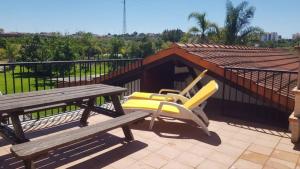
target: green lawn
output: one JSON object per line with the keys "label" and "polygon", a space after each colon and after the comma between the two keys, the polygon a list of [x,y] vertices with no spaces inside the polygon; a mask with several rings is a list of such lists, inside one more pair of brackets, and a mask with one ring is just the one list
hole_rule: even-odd
{"label": "green lawn", "polygon": [[46,76],[38,75],[36,77],[31,69],[27,69],[26,67],[15,66],[14,71],[12,70],[7,70],[6,73],[2,72],[0,72],[0,92],[10,94],[13,93],[26,92],[31,91],[48,89],[53,88],[55,88],[56,84],[56,79],[61,80],[64,76],[66,83],[69,79],[70,75],[71,79],[75,77],[76,75],[76,80],[79,80],[80,75],[83,82],[85,78],[89,79],[89,77],[94,77],[94,76],[98,77],[102,74],[105,74],[109,72],[111,68],[109,65],[105,64],[98,64],[96,65],[92,65],[92,66],[91,70],[85,71],[81,69],[81,74],[79,65],[76,65],[76,69],[74,71],[73,67],[69,75],[67,72],[63,77],[63,75],[59,75],[56,73],[52,73],[54,74]]}
{"label": "green lawn", "polygon": [[[39,90],[50,89],[56,87],[56,78],[62,79],[64,76],[58,76],[58,74],[54,73],[50,76],[44,76],[38,75],[38,77],[34,75],[33,71],[24,67],[17,66],[12,70],[7,70],[6,73],[0,71],[0,90],[4,95],[7,89],[7,94],[17,93],[24,92]],[[76,64],[76,69],[72,68],[70,75],[71,78],[76,76],[78,81],[80,76],[83,82],[87,76],[87,78],[95,76],[99,77],[101,74],[105,74],[111,71],[111,66],[102,63],[100,64],[92,65],[92,68],[88,71],[80,71],[80,66]],[[64,111],[62,108],[55,108],[53,109],[37,112],[32,113],[32,119],[36,119],[57,114]],[[75,106],[68,106],[66,110],[69,111],[79,109]],[[97,105],[104,103],[104,98],[97,98]],[[65,74],[65,81],[68,81],[69,74]]]}

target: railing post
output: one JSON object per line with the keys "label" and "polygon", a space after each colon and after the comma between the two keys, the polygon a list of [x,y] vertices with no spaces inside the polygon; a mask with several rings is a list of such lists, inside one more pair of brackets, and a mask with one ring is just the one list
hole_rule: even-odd
{"label": "railing post", "polygon": [[[293,91],[295,95],[295,103],[294,112],[290,115],[289,120],[289,129],[290,129],[292,134],[291,139],[292,142],[298,142],[300,137],[300,105],[299,100],[300,102],[300,63],[299,62],[298,73],[297,86]],[[300,46],[295,47],[295,49],[299,56],[299,60],[300,62],[300,51]]]}
{"label": "railing post", "polygon": [[299,57],[299,63],[298,72],[298,76],[297,87],[300,91],[300,46],[296,46],[298,47],[295,47],[295,49]]}

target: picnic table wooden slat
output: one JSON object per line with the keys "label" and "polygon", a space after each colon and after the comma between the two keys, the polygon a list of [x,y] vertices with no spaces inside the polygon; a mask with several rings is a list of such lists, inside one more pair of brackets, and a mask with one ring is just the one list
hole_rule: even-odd
{"label": "picnic table wooden slat", "polygon": [[0,104],[6,104],[18,102],[23,101],[34,100],[38,100],[43,98],[60,97],[62,95],[73,94],[78,93],[89,92],[87,91],[103,90],[108,88],[112,88],[111,87],[105,86],[101,87],[101,86],[97,87],[96,87],[88,89],[84,89],[69,91],[63,91],[52,93],[42,94],[25,97],[21,97],[12,99],[11,98],[4,100],[0,101]]}
{"label": "picnic table wooden slat", "polygon": [[[31,96],[30,98],[32,99],[17,101],[18,99],[17,100],[16,98],[16,102],[10,102],[6,103],[3,101],[0,105],[0,114],[5,113],[7,113],[17,111],[23,111],[23,110],[37,107],[50,105],[53,104],[65,103],[74,101],[78,101],[84,99],[101,96],[107,95],[118,94],[127,90],[127,89],[124,88],[105,85],[98,85],[100,86],[94,85],[94,88],[92,88],[75,92],[70,91],[64,92],[60,90],[61,94],[57,95],[52,96],[54,97],[46,96],[35,96],[37,97]],[[76,87],[72,87],[75,88],[76,90]]]}
{"label": "picnic table wooden slat", "polygon": [[30,100],[22,102],[5,104],[6,105],[0,106],[0,113],[7,112],[20,111],[24,111],[22,110],[26,109],[43,106],[65,102],[69,102],[76,101],[84,99],[87,99],[92,97],[96,97],[109,94],[118,94],[127,90],[121,90],[123,89],[116,91],[116,90],[112,88],[113,89],[105,89],[105,91],[94,91],[86,92],[78,94],[79,93],[64,95],[62,95],[59,97],[44,98],[36,100]]}
{"label": "picnic table wooden slat", "polygon": [[0,102],[5,102],[10,100],[14,101],[13,100],[21,99],[34,98],[38,97],[49,96],[57,94],[66,93],[76,93],[74,92],[89,90],[99,88],[111,88],[111,86],[103,85],[104,86],[100,85],[91,86],[91,85],[87,88],[79,88],[79,85],[77,89],[77,87],[64,88],[50,89],[52,91],[45,90],[29,92],[26,93],[26,95],[17,95],[20,93],[5,95],[0,96]]}
{"label": "picnic table wooden slat", "polygon": [[113,86],[102,84],[94,84],[90,85],[85,85],[72,87],[60,88],[49,89],[45,90],[33,91],[28,92],[18,93],[3,95],[0,97],[0,101],[4,100],[20,98],[25,97],[31,96],[35,96],[47,94],[52,94],[59,93],[63,91],[75,91],[87,89],[92,88],[94,88],[98,86],[103,87],[111,87]]}

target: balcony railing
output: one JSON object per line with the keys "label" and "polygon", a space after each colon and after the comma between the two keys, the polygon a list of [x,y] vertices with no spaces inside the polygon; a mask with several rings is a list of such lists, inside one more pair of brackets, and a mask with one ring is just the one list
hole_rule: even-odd
{"label": "balcony railing", "polygon": [[[287,118],[293,110],[294,106],[294,95],[291,91],[297,84],[297,78],[298,72],[294,71],[275,70],[267,69],[259,69],[231,67],[226,67],[224,73],[223,89],[222,96],[222,101],[224,105],[226,102],[230,102],[237,103],[234,105],[242,105],[244,111],[245,110],[251,111],[252,115],[259,119],[259,117],[266,118],[270,121],[278,121],[282,122],[284,116],[285,122],[284,126],[288,124]],[[257,109],[258,107],[269,108],[268,110],[262,108],[262,112]],[[276,111],[270,111],[270,109],[274,109]],[[222,109],[226,111],[226,108]],[[263,116],[269,116],[267,117],[261,117]]]}
{"label": "balcony railing", "polygon": [[[228,90],[231,94],[229,99],[238,100],[237,95],[237,90],[243,88],[248,90],[252,92],[255,96],[255,102],[258,102],[258,98],[262,98],[264,102],[269,102],[276,103],[276,106],[282,108],[286,110],[293,110],[293,105],[294,95],[291,91],[297,84],[297,78],[298,72],[294,71],[285,71],[265,69],[236,68],[225,68],[224,79],[229,81],[235,84],[235,89],[231,88]],[[251,95],[248,95],[248,99],[245,98],[246,95],[243,95],[239,101],[244,102],[250,103]],[[225,88],[223,94],[225,100],[226,96],[225,94],[226,90]],[[235,94],[232,95],[234,89]]]}
{"label": "balcony railing", "polygon": [[[0,91],[4,94],[8,94],[49,89],[63,87],[101,83],[126,87],[129,90],[122,95],[130,95],[132,92],[140,90],[140,78],[143,71],[143,59],[122,59],[110,60],[68,61],[40,62],[0,64]],[[242,114],[247,110],[251,110],[255,120],[264,118],[270,121],[282,120],[282,117],[287,120],[287,116],[292,112],[294,103],[294,96],[291,90],[296,86],[297,80],[297,72],[291,71],[282,71],[266,69],[257,69],[230,67],[226,67],[223,75],[220,79],[220,95],[217,94],[214,98],[219,101],[223,106],[222,110],[227,110],[226,103],[231,108],[230,113],[234,109],[243,108],[239,113]],[[80,109],[74,105],[66,107],[40,111],[21,117],[21,121],[36,120],[44,117],[53,116],[62,113]],[[101,97],[97,99],[97,105],[103,105],[107,99]],[[277,111],[264,110],[258,111],[257,107],[267,108],[271,108]],[[184,82],[180,82],[182,88],[188,85]],[[259,118],[265,115],[266,113],[268,117]],[[8,119],[5,123],[9,123]]]}
{"label": "balcony railing", "polygon": [[[134,91],[139,90],[139,79],[136,78],[125,81],[123,80],[115,81],[120,77],[127,73],[135,73],[142,69],[142,59],[108,59],[106,60],[62,61],[42,62],[20,62],[16,63],[0,64],[0,92],[3,94],[9,94],[25,92],[42,90],[79,85],[83,85],[101,83],[122,86],[126,87],[129,90],[122,95],[128,95]],[[68,106],[67,107],[57,108],[35,112],[31,114],[20,117],[21,121],[35,120],[46,117],[55,115],[62,113],[79,109],[77,106]],[[106,100],[102,97],[97,99],[97,105],[102,105]],[[11,123],[7,118],[6,123]]]}

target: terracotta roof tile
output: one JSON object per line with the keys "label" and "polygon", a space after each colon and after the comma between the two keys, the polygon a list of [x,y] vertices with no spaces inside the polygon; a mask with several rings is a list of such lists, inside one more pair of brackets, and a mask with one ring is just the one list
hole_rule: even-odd
{"label": "terracotta roof tile", "polygon": [[249,47],[241,46],[227,46],[223,45],[201,44],[179,44],[180,47],[195,55],[202,57],[206,61],[212,62],[222,67],[237,65],[241,67],[249,68],[257,68],[266,69],[270,68],[280,70],[295,70],[295,63],[299,62],[298,57],[285,51],[276,49],[264,48]]}
{"label": "terracotta roof tile", "polygon": [[[263,48],[240,46],[216,45],[198,44],[194,44],[192,48],[183,47],[183,44],[181,47],[189,53],[200,57],[204,60],[217,65],[222,68],[229,67],[234,67],[256,69],[267,69],[289,71],[297,71],[299,64],[299,57],[288,52],[280,49]],[[284,96],[288,96],[293,99],[293,95],[287,91],[291,91],[296,85],[297,80],[297,74],[294,73],[290,75],[289,74],[275,75],[274,77],[269,73],[261,72],[259,78],[264,80],[257,84],[262,85],[265,80],[267,84],[264,84],[267,88],[272,89],[277,92]],[[252,80],[256,82],[258,78],[257,75],[252,74]],[[250,72],[245,73],[245,78],[250,78]],[[239,74],[239,76],[243,76],[244,74]],[[187,47],[192,45],[186,44]],[[281,80],[281,84],[279,83]],[[290,81],[290,83],[286,82]]]}

